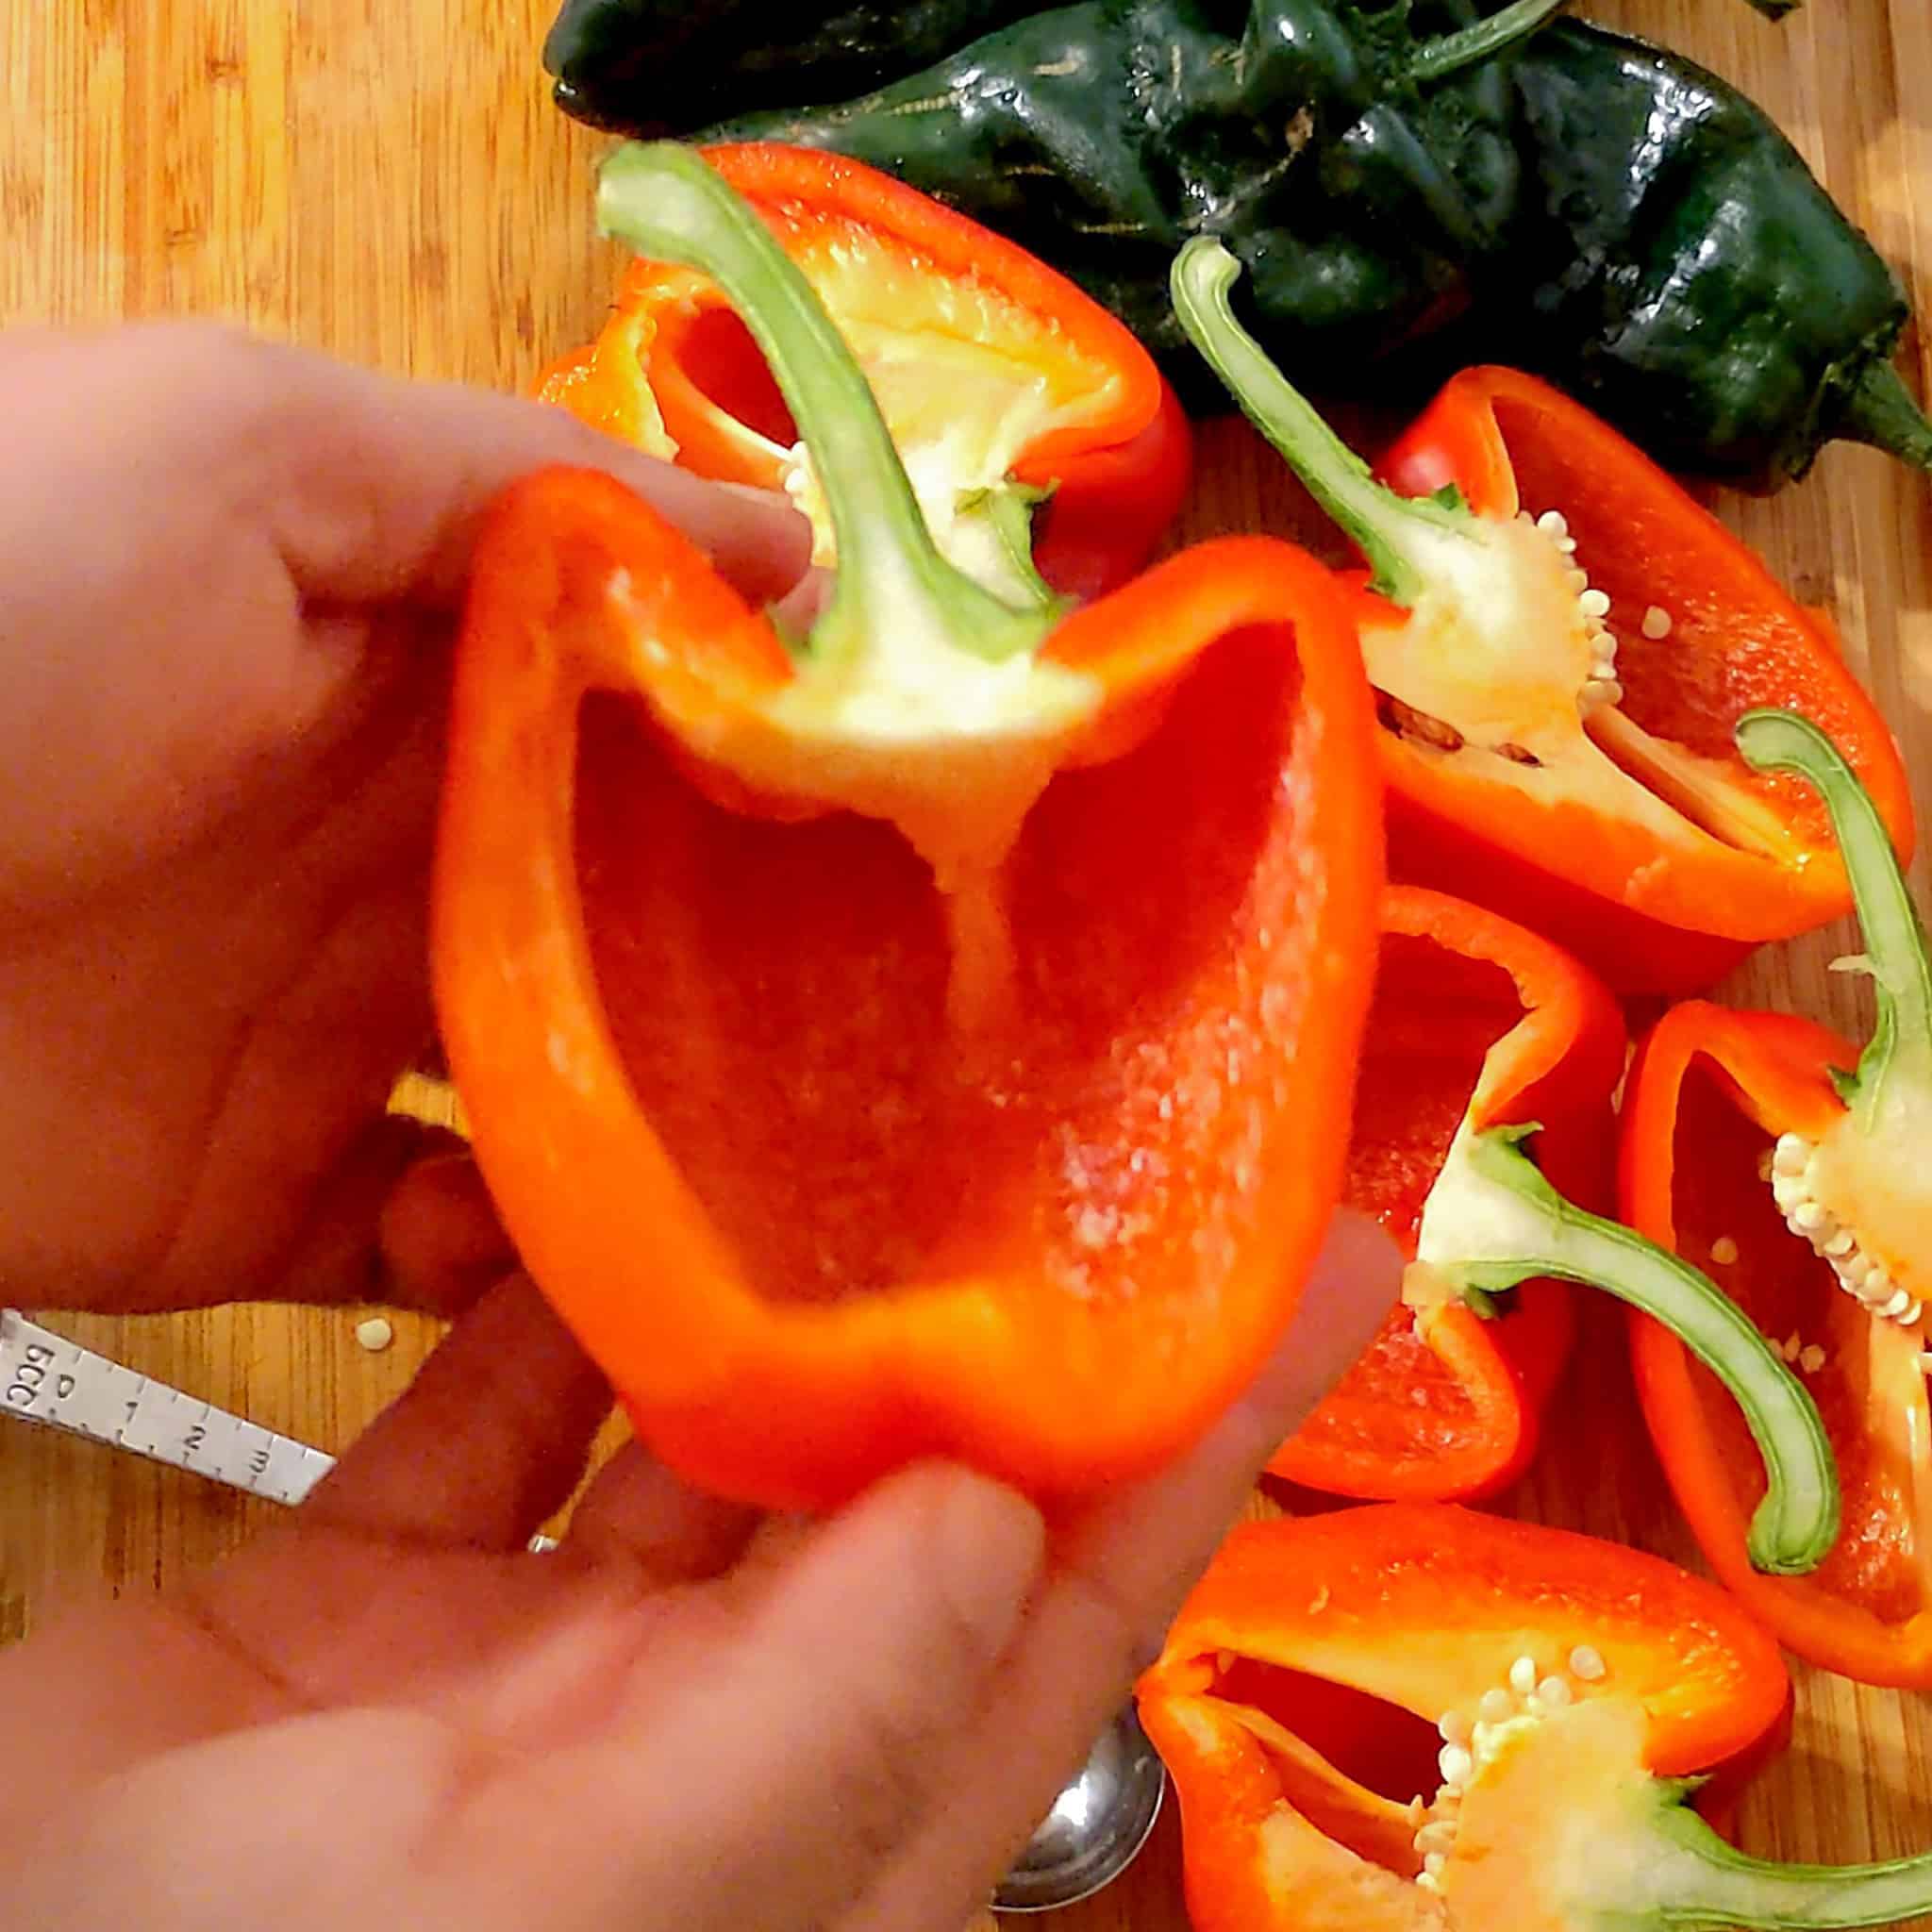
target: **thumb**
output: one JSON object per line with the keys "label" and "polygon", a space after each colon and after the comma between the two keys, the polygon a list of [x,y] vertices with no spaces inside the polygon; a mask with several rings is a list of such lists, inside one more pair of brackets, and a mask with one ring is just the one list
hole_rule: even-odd
{"label": "thumb", "polygon": [[1108,1492],[1057,1539],[1052,1574],[1031,1607],[1024,1637],[1000,1673],[1000,1687],[979,1734],[953,1750],[943,1814],[929,1821],[848,1924],[848,1932],[894,1932],[962,1918],[1031,1829],[1158,1644],[1174,1611],[1235,1519],[1267,1457],[1296,1428],[1373,1338],[1399,1291],[1403,1261],[1392,1241],[1373,1220],[1344,1208],[1336,1216],[1291,1326],[1272,1360],[1203,1441],[1173,1467],[1148,1481]]}

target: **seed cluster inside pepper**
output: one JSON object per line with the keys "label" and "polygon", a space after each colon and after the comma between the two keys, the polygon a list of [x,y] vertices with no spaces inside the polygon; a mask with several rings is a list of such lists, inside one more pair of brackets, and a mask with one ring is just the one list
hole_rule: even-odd
{"label": "seed cluster inside pepper", "polygon": [[1909,825],[1906,775],[1888,730],[1824,632],[1720,524],[1620,437],[1546,386],[1510,371],[1479,368],[1458,375],[1371,474],[1250,336],[1231,308],[1239,263],[1216,240],[1200,236],[1174,259],[1173,291],[1182,325],[1248,415],[1354,543],[1366,564],[1357,620],[1368,673],[1381,698],[1395,871],[1462,891],[1571,945],[1625,991],[1697,991],[1756,942],[1807,929],[1847,908],[1850,893],[1823,813],[1802,790],[1753,770],[1729,742],[1735,722],[1755,705],[1795,703],[1828,724],[1880,799],[1888,824]]}

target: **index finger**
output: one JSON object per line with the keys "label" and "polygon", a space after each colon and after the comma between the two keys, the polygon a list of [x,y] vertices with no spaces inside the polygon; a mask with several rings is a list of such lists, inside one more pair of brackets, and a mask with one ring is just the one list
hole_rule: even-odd
{"label": "index finger", "polygon": [[591,428],[559,407],[449,384],[410,383],[287,350],[266,348],[275,371],[268,434],[302,453],[275,497],[280,551],[304,596],[353,602],[402,599],[432,608],[452,608],[460,596],[477,525],[493,497],[516,478],[553,463],[590,467],[612,474],[685,532],[750,602],[772,602],[797,583],[810,559],[810,533],[805,519],[778,496],[701,479]]}
{"label": "index finger", "polygon": [[750,600],[773,601],[795,584],[809,562],[810,529],[780,497],[700,479],[593,429],[557,406],[458,384],[408,380],[205,322],[147,322],[103,331],[29,331],[7,340],[0,365],[25,404],[51,391],[81,401],[107,423],[141,423],[146,446],[167,458],[177,488],[192,451],[195,489],[224,494],[268,531],[301,597],[321,606],[400,602],[447,611],[459,602],[476,526],[494,495],[520,476],[555,463],[609,472],[679,525]]}

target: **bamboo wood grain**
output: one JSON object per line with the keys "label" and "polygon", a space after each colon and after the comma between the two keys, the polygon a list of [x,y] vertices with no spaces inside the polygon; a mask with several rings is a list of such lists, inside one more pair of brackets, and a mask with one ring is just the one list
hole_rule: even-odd
{"label": "bamboo wood grain", "polygon": [[[88,323],[169,313],[207,313],[393,370],[513,387],[592,329],[608,297],[618,258],[590,235],[587,172],[599,143],[550,108],[535,55],[551,7],[542,0],[134,0],[116,6],[0,0],[0,324]],[[1814,0],[1782,29],[1761,22],[1738,0],[1585,0],[1584,11],[1678,45],[1747,86],[1780,120],[1910,283],[1920,306],[1932,305],[1932,10],[1924,0]],[[1808,484],[1768,504],[1725,498],[1721,508],[1806,597],[1830,604],[1917,773],[1919,812],[1932,826],[1932,490],[1866,452],[1829,453]],[[68,1590],[145,1591],[243,1540],[272,1507],[46,1432],[0,1426],[0,1640],[23,1633]],[[436,1339],[433,1324],[399,1317],[393,1348],[372,1357],[354,1341],[357,1310],[325,1313],[242,1307],[170,1320],[63,1322],[75,1337],[278,1429],[339,1450],[398,1391]],[[1873,1691],[1804,1671],[1794,1747],[1747,1802],[1740,1829],[1752,1846],[1790,1856],[1857,1859],[1932,1845],[1932,1708],[1924,1698]],[[1691,1557],[1633,1424],[1615,1321],[1593,1317],[1549,1451],[1515,1502],[1525,1511]],[[1207,437],[1193,529],[1296,525],[1294,496],[1246,434],[1223,427]],[[1058,1932],[1183,1932],[1176,1824],[1170,1814],[1141,1865],[1115,1890],[1052,1922]],[[1736,991],[1862,1027],[1855,987],[1824,970],[1845,938],[1838,932],[1753,962]]]}

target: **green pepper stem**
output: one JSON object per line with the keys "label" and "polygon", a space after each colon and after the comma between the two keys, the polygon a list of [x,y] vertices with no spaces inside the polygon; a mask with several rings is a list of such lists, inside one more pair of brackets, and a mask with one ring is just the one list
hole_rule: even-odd
{"label": "green pepper stem", "polygon": [[1419,85],[1430,84],[1490,58],[1536,31],[1569,1],[1565,0],[1511,0],[1511,4],[1470,26],[1423,42],[1409,64],[1409,77]]}
{"label": "green pepper stem", "polygon": [[1375,481],[1367,463],[1341,441],[1310,404],[1289,383],[1234,315],[1228,296],[1241,271],[1239,261],[1217,239],[1203,234],[1186,243],[1171,267],[1171,291],[1177,318],[1189,337],[1257,428],[1283,457],[1326,512],[1350,535],[1371,566],[1374,590],[1406,607],[1412,607],[1423,588],[1423,574],[1407,553],[1402,540],[1405,529],[1422,522],[1451,530],[1471,528],[1469,512],[1430,501],[1404,498]]}
{"label": "green pepper stem", "polygon": [[1034,647],[1049,621],[1041,611],[1016,612],[949,563],[934,543],[870,385],[809,284],[753,209],[692,149],[671,142],[619,146],[600,169],[597,203],[600,228],[652,258],[695,268],[719,285],[762,351],[813,459],[829,511],[839,560],[834,594],[813,631],[813,645],[834,656],[883,623],[919,629],[975,657],[996,659]]}
{"label": "green pepper stem", "polygon": [[1850,1104],[1862,1130],[1875,1124],[1889,1074],[1905,1069],[1921,1087],[1932,1080],[1932,963],[1928,963],[1926,937],[1887,829],[1869,794],[1836,744],[1811,721],[1792,712],[1772,709],[1752,711],[1740,720],[1735,735],[1741,757],[1755,769],[1786,771],[1803,778],[1816,790],[1826,807],[1847,874],[1864,939],[1864,965],[1875,983],[1876,1023],[1851,1083]]}
{"label": "green pepper stem", "polygon": [[1889,362],[1872,362],[1855,385],[1833,433],[1873,446],[1922,470],[1932,471],[1932,424],[1915,402],[1895,367]]}
{"label": "green pepper stem", "polygon": [[1431,1209],[1448,1179],[1447,1240],[1466,1252],[1426,1256],[1459,1285],[1494,1292],[1541,1275],[1562,1278],[1606,1291],[1664,1324],[1721,1380],[1740,1408],[1764,1461],[1768,1487],[1750,1525],[1749,1553],[1756,1568],[1772,1574],[1805,1574],[1818,1566],[1839,1535],[1840,1501],[1836,1466],[1821,1417],[1809,1394],[1747,1315],[1701,1272],[1624,1226],[1588,1213],[1562,1197],[1518,1145],[1537,1129],[1512,1125],[1459,1136],[1425,1208],[1422,1247],[1442,1238],[1431,1229]]}
{"label": "green pepper stem", "polygon": [[1922,1856],[1884,1862],[1837,1867],[1782,1863],[1753,1857],[1732,1847],[1689,1808],[1673,1803],[1658,1815],[1659,1844],[1649,1890],[1651,1908],[1641,1917],[1653,1924],[1719,1925],[1756,1928],[1841,1928],[1887,1924],[1932,1912],[1932,1857]]}

